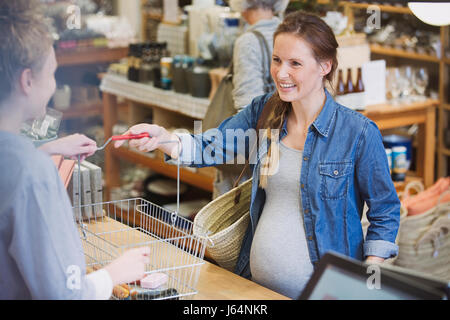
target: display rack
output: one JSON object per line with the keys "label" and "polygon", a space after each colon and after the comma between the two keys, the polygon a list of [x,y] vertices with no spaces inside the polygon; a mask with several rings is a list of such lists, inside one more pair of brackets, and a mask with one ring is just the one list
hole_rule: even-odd
{"label": "display rack", "polygon": [[[63,68],[108,63],[120,60],[128,55],[128,47],[118,47],[116,48],[85,48],[81,50],[66,50],[56,51],[56,57],[58,64],[58,68]],[[89,101],[85,103],[72,104],[68,110],[63,111],[63,120],[68,120],[98,116],[103,113],[103,109],[102,100],[96,101]]]}
{"label": "display rack", "polygon": [[[449,66],[450,64],[450,58],[445,56],[445,52],[448,45],[449,33],[448,26],[439,27],[441,39],[441,51],[438,56],[427,54],[422,54],[394,48],[386,47],[376,44],[370,46],[371,53],[376,54],[394,57],[434,63],[438,64],[439,68],[439,103],[437,104],[438,110],[437,135],[437,145],[435,149],[437,154],[437,177],[450,175],[446,164],[449,156],[450,158],[450,148],[446,147],[444,137],[445,131],[450,129],[448,123],[450,116],[445,113],[450,110],[449,98],[447,95]],[[365,10],[371,6],[376,5],[381,11],[386,12],[400,14],[412,14],[411,10],[407,7],[403,6],[398,6],[362,3],[356,3],[348,1],[340,1],[339,4],[347,9],[346,12],[351,12],[356,9],[361,9]],[[434,164],[428,164],[434,167]]]}
{"label": "display rack", "polygon": [[[132,125],[142,122],[147,115],[151,114],[154,123],[169,128],[193,128],[193,121],[203,119],[210,101],[204,98],[196,98],[186,94],[181,94],[130,81],[121,76],[108,74],[103,77],[100,88],[103,94],[104,131],[105,137],[112,136],[113,132],[112,128],[117,123],[119,114],[117,101],[119,97],[126,99],[129,106],[129,113],[128,124]],[[133,149],[123,147],[116,149],[110,147],[105,150],[105,187],[107,197],[111,188],[121,186],[119,160],[121,159],[150,168],[154,171],[169,177],[176,178],[177,172],[176,166],[166,163],[161,153],[157,151],[151,154],[139,152]],[[180,181],[212,193],[215,169],[211,167],[198,169],[190,168],[181,168]]]}

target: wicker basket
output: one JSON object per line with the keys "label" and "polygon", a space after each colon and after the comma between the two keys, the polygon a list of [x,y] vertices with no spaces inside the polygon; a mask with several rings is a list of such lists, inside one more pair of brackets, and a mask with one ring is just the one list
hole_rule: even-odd
{"label": "wicker basket", "polygon": [[234,271],[235,266],[241,249],[242,242],[250,220],[249,210],[251,197],[252,179],[251,179],[217,198],[201,209],[195,217],[194,222],[193,231],[195,235],[202,236],[206,234],[209,240],[207,246],[208,253],[215,261],[220,266],[230,271]]}
{"label": "wicker basket", "polygon": [[[450,202],[442,203],[439,201],[437,205],[429,210],[423,213],[407,217],[401,220],[401,231],[398,238],[399,252],[398,256],[394,263],[399,266],[425,272],[446,280],[450,280]],[[441,196],[441,200],[444,194],[450,192],[446,191]]]}

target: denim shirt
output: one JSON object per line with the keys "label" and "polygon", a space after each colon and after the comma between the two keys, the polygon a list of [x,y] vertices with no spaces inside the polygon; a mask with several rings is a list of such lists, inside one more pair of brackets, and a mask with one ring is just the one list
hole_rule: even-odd
{"label": "denim shirt", "polygon": [[[368,256],[387,258],[396,256],[399,248],[395,243],[400,219],[400,202],[390,175],[388,163],[380,131],[374,122],[361,114],[338,104],[325,88],[326,102],[319,115],[309,128],[304,146],[300,183],[306,238],[311,261],[314,266],[327,251],[334,251],[361,260]],[[231,150],[236,149],[231,142],[226,140],[225,129],[240,129],[245,130],[255,128],[263,107],[272,94],[256,97],[253,102],[237,114],[223,121],[218,129],[212,129],[198,135],[179,134],[183,149],[179,158],[181,165],[196,167],[210,166],[216,164],[221,152],[223,156]],[[259,185],[261,162],[267,152],[267,148],[258,147],[260,156],[251,167],[253,174],[253,180],[250,209],[250,222],[244,237],[235,272],[244,277],[250,278],[249,258],[252,240],[265,202],[265,192]],[[368,207],[367,218],[370,223],[364,240],[361,220],[365,201]],[[279,136],[280,141],[288,134],[285,122]],[[221,133],[223,137],[222,146],[216,134]]]}

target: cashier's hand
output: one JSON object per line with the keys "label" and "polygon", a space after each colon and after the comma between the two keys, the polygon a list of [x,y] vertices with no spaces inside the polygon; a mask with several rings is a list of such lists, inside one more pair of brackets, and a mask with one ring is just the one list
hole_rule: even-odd
{"label": "cashier's hand", "polygon": [[80,160],[83,161],[88,157],[93,155],[97,150],[97,143],[93,140],[81,134],[74,134],[69,136],[52,141],[42,145],[39,149],[45,152],[50,155],[62,155],[77,161],[77,155],[81,155]]}
{"label": "cashier's hand", "polygon": [[[127,135],[131,134],[135,135],[144,133],[148,133],[150,136],[150,138],[140,138],[142,139],[129,140],[129,146],[136,148],[140,151],[145,152],[149,152],[158,149],[175,159],[178,157],[178,143],[161,143],[159,142],[172,141],[179,141],[178,136],[169,132],[164,128],[160,126],[151,124],[138,124],[128,129],[123,135]],[[120,140],[115,142],[114,147],[118,148],[124,144],[125,140]]]}
{"label": "cashier's hand", "polygon": [[133,282],[141,279],[145,277],[145,264],[150,264],[150,247],[142,247],[140,248],[131,249],[127,251],[122,255],[104,268],[109,274],[112,280],[114,286],[120,284]]}

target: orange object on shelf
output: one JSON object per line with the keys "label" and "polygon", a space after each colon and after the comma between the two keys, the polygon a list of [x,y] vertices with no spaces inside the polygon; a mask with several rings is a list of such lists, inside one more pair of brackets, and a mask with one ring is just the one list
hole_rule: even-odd
{"label": "orange object on shelf", "polygon": [[408,212],[408,216],[418,215],[432,209],[434,207],[439,203],[443,203],[450,202],[450,192],[448,192],[450,189],[450,177],[446,177],[444,178],[440,178],[437,182],[427,189],[413,196],[406,194],[402,200],[402,204],[407,208]]}
{"label": "orange object on shelf", "polygon": [[68,186],[72,177],[76,161],[72,160],[66,160],[60,155],[54,155],[56,156],[51,156],[52,159],[55,164],[55,165],[58,170],[59,174],[66,189],[67,189]]}

